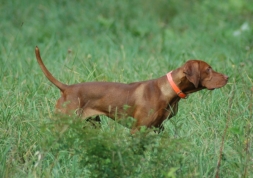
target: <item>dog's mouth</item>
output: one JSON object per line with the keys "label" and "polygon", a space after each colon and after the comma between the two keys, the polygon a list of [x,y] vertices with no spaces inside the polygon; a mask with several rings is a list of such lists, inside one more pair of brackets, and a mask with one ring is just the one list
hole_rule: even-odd
{"label": "dog's mouth", "polygon": [[215,85],[217,86],[212,86],[206,87],[206,89],[211,90],[217,89],[223,87],[223,85]]}
{"label": "dog's mouth", "polygon": [[211,90],[217,89],[222,87],[226,84],[215,84],[217,85],[206,86],[206,89]]}

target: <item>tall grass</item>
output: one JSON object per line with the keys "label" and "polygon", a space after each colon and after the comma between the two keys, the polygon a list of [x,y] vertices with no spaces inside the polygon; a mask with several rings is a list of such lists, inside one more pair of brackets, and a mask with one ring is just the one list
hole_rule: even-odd
{"label": "tall grass", "polygon": [[[252,8],[249,1],[207,1],[159,0],[155,2],[150,0],[118,1],[114,0],[94,1],[31,1],[26,0],[20,1],[9,0],[1,2],[0,13],[1,23],[0,67],[0,177],[194,177],[253,177],[252,121],[253,81],[253,58],[252,54],[253,44]],[[76,118],[54,116],[54,106],[60,92],[44,76],[35,60],[34,49],[36,45],[40,47],[43,60],[48,68],[59,80],[69,84],[88,81],[115,81],[127,83],[159,77],[183,64],[186,60],[194,58],[205,60],[216,70],[229,76],[229,83],[221,89],[210,91],[204,90],[191,95],[187,100],[180,101],[178,114],[165,123],[165,131],[157,135],[151,130],[143,130],[133,136],[129,134],[129,129],[104,117],[101,126],[95,127]]]}

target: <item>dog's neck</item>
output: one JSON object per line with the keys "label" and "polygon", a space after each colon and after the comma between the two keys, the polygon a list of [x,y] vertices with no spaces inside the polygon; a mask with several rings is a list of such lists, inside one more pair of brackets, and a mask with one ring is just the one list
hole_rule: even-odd
{"label": "dog's neck", "polygon": [[186,76],[183,72],[182,68],[178,68],[178,69],[172,71],[171,75],[173,80],[177,86],[181,91],[187,95],[188,94],[204,89],[204,87],[201,87],[201,86],[197,88],[195,88],[194,84],[189,81]]}
{"label": "dog's neck", "polygon": [[184,98],[184,100],[187,96],[177,85],[174,81],[171,74],[172,72],[172,71],[168,73],[167,72],[167,76],[166,74],[169,83],[172,88],[177,95],[181,98]]}

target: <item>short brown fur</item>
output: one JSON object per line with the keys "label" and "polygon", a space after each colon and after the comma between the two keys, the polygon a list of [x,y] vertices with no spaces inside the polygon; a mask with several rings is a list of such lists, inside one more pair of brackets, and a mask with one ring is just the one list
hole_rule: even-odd
{"label": "short brown fur", "polygon": [[[159,78],[150,80],[127,84],[110,82],[88,82],[70,85],[63,84],[52,76],[43,63],[40,55],[39,48],[37,46],[35,52],[37,60],[44,74],[54,85],[60,89],[61,95],[56,104],[56,111],[64,114],[71,115],[74,113],[83,118],[86,119],[92,116],[105,115],[113,119],[125,118],[129,116],[135,118],[136,121],[132,128],[132,134],[141,127],[140,126],[152,127],[153,126],[159,128],[161,127],[164,120],[173,116],[177,113],[178,107],[178,103],[181,98],[177,95],[171,87],[165,75]],[[211,90],[222,87],[228,82],[228,77],[220,73],[214,71],[206,62],[198,60],[189,60],[182,66],[172,71],[172,78],[177,85],[184,93],[189,94],[205,88]]]}

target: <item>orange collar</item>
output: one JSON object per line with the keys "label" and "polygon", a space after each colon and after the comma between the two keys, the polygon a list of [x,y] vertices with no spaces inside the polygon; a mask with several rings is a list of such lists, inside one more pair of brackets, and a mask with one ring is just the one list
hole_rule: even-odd
{"label": "orange collar", "polygon": [[172,74],[171,76],[172,71],[168,73],[167,74],[167,78],[169,83],[177,95],[181,98],[186,98],[187,95],[181,91],[177,85],[175,83],[172,78]]}

